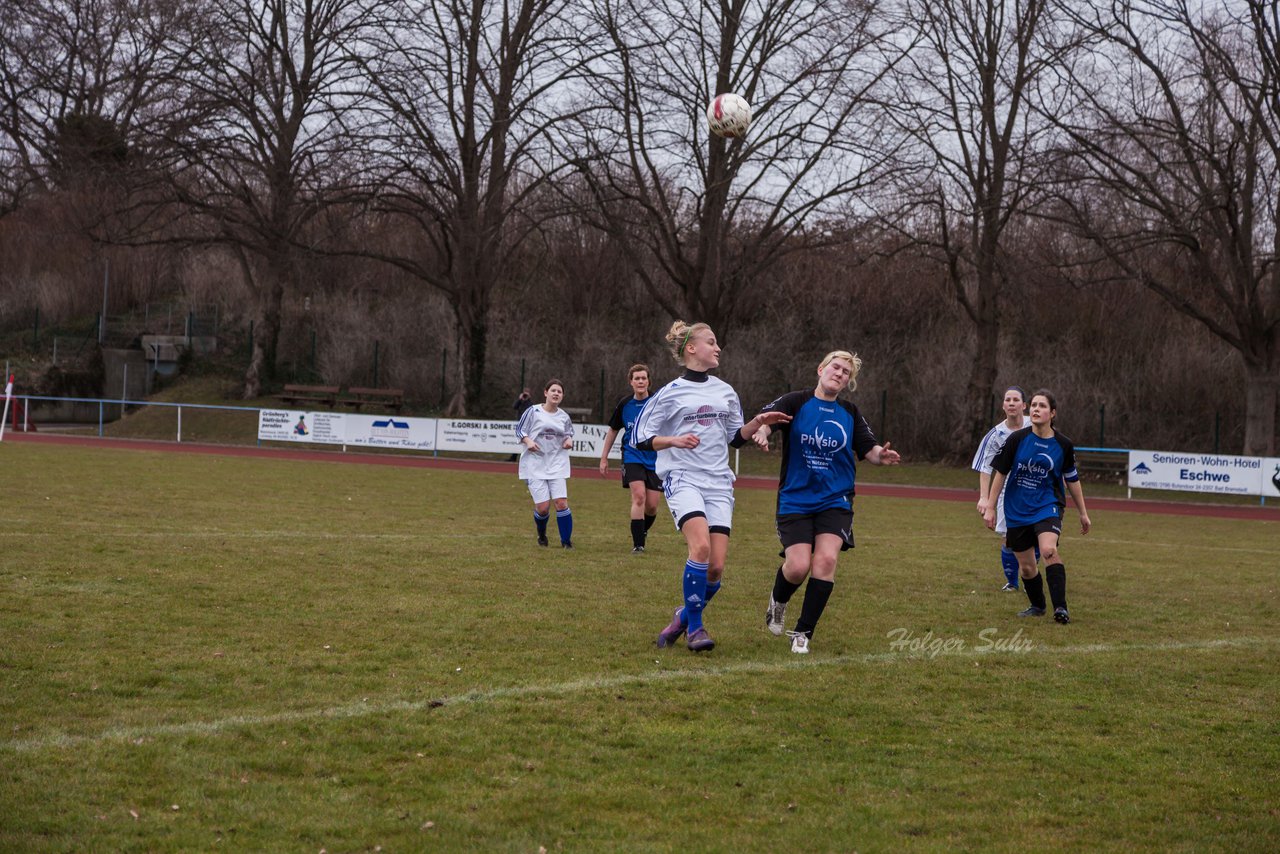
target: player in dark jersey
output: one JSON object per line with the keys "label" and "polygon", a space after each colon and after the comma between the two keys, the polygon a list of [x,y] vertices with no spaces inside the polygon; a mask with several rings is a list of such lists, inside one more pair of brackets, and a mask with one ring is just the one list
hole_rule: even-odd
{"label": "player in dark jersey", "polygon": [[656,519],[656,511],[662,490],[662,483],[656,473],[656,452],[640,450],[632,446],[631,441],[634,424],[649,397],[650,380],[648,365],[636,364],[629,369],[628,380],[634,394],[620,399],[608,423],[609,429],[603,442],[599,467],[602,476],[607,476],[609,469],[609,454],[618,435],[622,433],[622,485],[631,492],[630,524],[633,543],[632,554],[644,554],[647,533]]}
{"label": "player in dark jersey", "polygon": [[876,465],[897,465],[901,456],[886,443],[882,447],[856,406],[837,397],[847,387],[854,387],[862,362],[856,355],[839,349],[826,355],[817,368],[818,381],[815,390],[789,392],[763,408],[760,413],[783,412],[790,416],[790,422],[762,428],[752,437],[761,448],[768,451],[768,437],[774,429],[782,434],[782,458],[777,504],[777,529],[784,551],[784,563],[779,567],[765,617],[767,628],[775,635],[783,634],[786,605],[808,576],[800,618],[790,635],[793,653],[808,654],[810,639],[832,593],[838,554],[854,545],[851,531],[857,460],[864,459]]}
{"label": "player in dark jersey", "polygon": [[1016,554],[1030,607],[1018,614],[1025,617],[1044,616],[1046,608],[1042,579],[1036,568],[1034,548],[1038,545],[1043,562],[1056,622],[1065,624],[1071,622],[1067,607],[1065,569],[1058,547],[1065,507],[1064,482],[1079,513],[1082,536],[1092,529],[1076,467],[1073,442],[1054,428],[1056,401],[1049,391],[1042,389],[1032,394],[1030,401],[1031,426],[1011,433],[992,464],[993,475],[984,518],[987,528],[995,529],[997,500],[1003,489],[1008,545]]}

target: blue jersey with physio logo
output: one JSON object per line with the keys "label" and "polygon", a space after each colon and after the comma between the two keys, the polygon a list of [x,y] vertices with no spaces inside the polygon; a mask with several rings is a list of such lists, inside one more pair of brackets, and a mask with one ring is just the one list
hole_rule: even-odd
{"label": "blue jersey with physio logo", "polygon": [[649,398],[638,400],[633,395],[620,400],[608,422],[608,427],[622,433],[622,463],[637,463],[652,471],[656,469],[656,451],[645,451],[632,446],[632,436],[635,423]]}
{"label": "blue jersey with physio logo", "polygon": [[1072,441],[1056,431],[1047,439],[1036,436],[1031,426],[1011,433],[1004,446],[992,463],[993,470],[1005,474],[1004,511],[1009,528],[1027,526],[1046,519],[1062,518],[1065,507],[1064,482],[1075,482],[1079,480]]}
{"label": "blue jersey with physio logo", "polygon": [[869,425],[856,406],[843,400],[825,401],[817,398],[812,390],[787,393],[763,408],[760,412],[779,411],[793,416],[790,423],[772,425],[772,431],[782,433],[783,447],[777,506],[777,515],[810,514],[833,508],[849,509],[855,489],[856,460],[864,458],[878,443]]}

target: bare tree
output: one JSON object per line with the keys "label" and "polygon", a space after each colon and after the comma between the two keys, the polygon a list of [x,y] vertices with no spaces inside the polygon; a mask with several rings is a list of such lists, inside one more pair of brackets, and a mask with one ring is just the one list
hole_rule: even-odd
{"label": "bare tree", "polygon": [[462,415],[480,399],[484,381],[491,307],[496,288],[519,278],[520,253],[542,217],[529,202],[562,168],[547,139],[552,129],[573,114],[566,90],[581,73],[582,52],[589,43],[571,0],[516,0],[500,3],[477,0],[450,0],[432,5],[406,5],[382,18],[377,31],[360,49],[363,65],[377,92],[378,132],[364,143],[379,164],[371,180],[377,213],[385,217],[394,240],[365,248],[365,254],[393,265],[446,297],[457,320],[458,379],[446,411]]}
{"label": "bare tree", "polygon": [[966,454],[987,427],[988,403],[996,383],[999,360],[1001,294],[1012,274],[1005,245],[1006,230],[1035,202],[1048,124],[1031,109],[1041,82],[1062,60],[1072,41],[1050,14],[1049,0],[907,0],[904,7],[914,42],[908,59],[894,79],[899,87],[891,114],[915,140],[924,168],[910,177],[905,192],[927,214],[907,236],[923,245],[943,263],[949,289],[973,327],[976,348],[966,376],[965,403],[953,429],[953,452]]}
{"label": "bare tree", "polygon": [[5,3],[0,14],[0,214],[11,212],[32,194],[76,187],[90,180],[117,177],[136,164],[138,141],[162,120],[172,101],[175,71],[186,58],[170,44],[185,31],[193,4],[190,0],[27,0],[21,3]]}
{"label": "bare tree", "polygon": [[[633,271],[668,316],[682,316],[712,324],[723,335],[757,313],[759,288],[768,270],[788,254],[837,242],[849,220],[867,216],[866,199],[877,179],[896,166],[894,138],[870,108],[897,55],[875,2],[828,2],[824,0],[707,1],[703,0],[599,0],[591,6],[611,45],[611,53],[597,64],[592,96],[603,108],[585,114],[577,132],[563,143],[575,159],[592,203],[579,211],[615,239]],[[703,113],[714,94],[736,92],[753,104],[754,122],[745,139],[727,140],[709,134]]]}
{"label": "bare tree", "polygon": [[1280,237],[1277,233],[1277,208],[1280,201],[1280,87],[1275,3],[1250,1],[1232,13],[1176,0],[1122,0],[1109,6],[1071,11],[1094,38],[1091,64],[1077,66],[1069,81],[1080,102],[1059,120],[1075,149],[1059,193],[1064,216],[1122,278],[1144,286],[1236,350],[1243,359],[1246,377],[1245,454],[1275,453],[1280,376],[1280,283],[1277,279]]}
{"label": "bare tree", "polygon": [[173,200],[191,215],[182,240],[226,245],[234,250],[257,300],[251,361],[245,375],[244,397],[258,397],[263,381],[274,376],[284,296],[295,289],[306,228],[340,185],[350,151],[349,116],[364,84],[350,51],[367,19],[381,4],[375,0],[219,0],[206,10],[208,24],[191,45],[197,58],[186,78],[184,110],[174,115],[167,144],[172,158]]}

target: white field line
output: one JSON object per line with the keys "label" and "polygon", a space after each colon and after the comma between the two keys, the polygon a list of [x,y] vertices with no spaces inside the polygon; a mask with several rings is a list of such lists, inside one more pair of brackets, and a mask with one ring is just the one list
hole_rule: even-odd
{"label": "white field line", "polygon": [[[368,532],[335,533],[331,531],[287,530],[245,530],[195,529],[139,531],[126,525],[118,525],[107,528],[83,525],[69,529],[65,526],[55,531],[43,526],[29,530],[11,529],[0,531],[0,540],[11,539],[26,541],[43,538],[65,539],[68,533],[132,539],[161,538],[168,540],[189,539],[193,540],[214,539],[240,540],[285,539],[364,541],[401,541],[475,538],[475,534],[434,530],[430,533]],[[1076,541],[1069,537],[1067,547],[1086,546],[1095,544],[1153,549],[1195,550],[1228,553],[1280,555],[1280,549],[1220,546],[1196,543],[1172,543],[1165,540],[1147,541],[1128,539],[1112,539],[1093,536]],[[898,545],[905,541],[967,541],[975,538],[968,534],[933,534],[895,534],[891,540]],[[20,524],[31,520],[13,520]]]}
{"label": "white field line", "polygon": [[237,715],[214,720],[149,726],[113,727],[95,734],[75,735],[60,733],[0,742],[0,750],[26,754],[47,749],[70,748],[113,741],[129,741],[191,735],[214,735],[228,730],[333,719],[337,720],[401,713],[417,713],[439,707],[464,706],[517,698],[575,694],[679,681],[751,674],[797,671],[806,668],[824,668],[928,660],[932,658],[979,658],[992,655],[1050,654],[1057,656],[1079,656],[1116,653],[1226,650],[1245,647],[1280,646],[1280,638],[1245,638],[1140,644],[1090,644],[1059,646],[1040,645],[1013,651],[986,649],[941,649],[935,652],[897,652],[866,653],[826,658],[744,662],[689,670],[667,670],[554,683],[519,685],[447,695],[427,700],[408,701],[400,700],[362,701],[324,708],[259,715]]}

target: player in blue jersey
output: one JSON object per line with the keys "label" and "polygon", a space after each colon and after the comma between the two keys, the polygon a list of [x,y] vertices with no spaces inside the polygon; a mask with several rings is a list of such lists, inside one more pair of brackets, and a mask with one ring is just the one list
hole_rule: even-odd
{"label": "player in blue jersey", "polygon": [[[985,514],[992,472],[991,463],[1002,447],[1010,434],[1027,426],[1025,393],[1020,386],[1009,386],[1004,393],[1002,408],[1006,417],[987,432],[980,443],[971,464],[972,470],[977,471],[980,477],[979,496],[976,507],[980,516]],[[1003,494],[997,508],[996,533],[1001,535],[1001,563],[1005,581],[1002,591],[1015,593],[1019,588],[1019,569],[1017,559],[1004,538],[1007,528],[1003,510]]]}
{"label": "player in blue jersey", "polygon": [[636,449],[657,451],[656,470],[662,481],[668,508],[689,549],[682,576],[683,606],[676,608],[671,623],[658,634],[657,646],[670,647],[687,631],[687,647],[693,651],[711,650],[715,644],[703,624],[703,610],[721,587],[732,521],[734,474],[728,463],[728,448],[742,446],[763,426],[787,421],[790,417],[778,411],[757,416],[744,425],[740,399],[731,386],[708,373],[719,366],[721,349],[711,328],[705,323],[690,324],[677,320],[666,335],[676,361],[685,367],[684,373],[651,396],[633,427],[632,444]]}
{"label": "player in blue jersey", "polygon": [[527,484],[534,503],[534,517],[538,545],[544,547],[549,544],[546,534],[551,505],[556,507],[556,519],[562,548],[572,549],[573,516],[567,500],[567,480],[570,476],[569,451],[575,431],[570,416],[560,407],[564,394],[563,385],[559,380],[551,379],[544,388],[545,403],[524,409],[515,429],[516,436],[525,449],[519,460],[519,475]]}
{"label": "player in blue jersey", "polygon": [[618,434],[622,433],[622,485],[631,492],[630,525],[633,542],[632,554],[644,554],[647,534],[656,519],[656,512],[663,484],[656,474],[656,452],[636,449],[631,444],[631,435],[634,424],[649,397],[650,380],[648,365],[636,364],[629,369],[628,380],[633,393],[619,401],[607,424],[609,428],[602,445],[599,469],[602,476],[607,476],[609,469],[608,456]]}
{"label": "player in blue jersey", "polygon": [[862,459],[877,465],[897,465],[901,456],[886,443],[882,447],[856,406],[837,397],[847,387],[856,388],[856,378],[863,362],[854,354],[839,349],[826,355],[818,366],[815,390],[788,392],[762,409],[761,414],[784,412],[790,419],[774,428],[762,427],[753,438],[762,449],[768,450],[768,436],[775,429],[782,434],[782,456],[777,505],[777,529],[784,551],[784,561],[778,570],[765,617],[766,627],[775,635],[783,634],[786,605],[808,576],[801,614],[791,636],[793,653],[808,654],[811,637],[833,590],[837,559],[840,552],[853,547],[852,524],[857,460]]}
{"label": "player in blue jersey", "polygon": [[992,464],[994,472],[984,517],[988,528],[995,528],[997,500],[1003,490],[1008,545],[1015,553],[1030,606],[1018,614],[1025,617],[1044,616],[1046,608],[1042,579],[1036,568],[1035,551],[1037,544],[1045,566],[1045,572],[1056,621],[1063,624],[1071,622],[1067,607],[1065,569],[1058,547],[1065,507],[1064,482],[1079,513],[1082,536],[1088,533],[1091,527],[1076,466],[1072,441],[1054,429],[1057,402],[1049,391],[1041,389],[1032,394],[1030,401],[1031,426],[1012,433]]}

